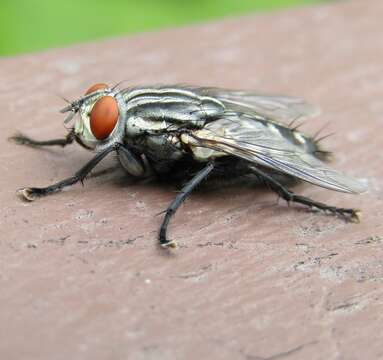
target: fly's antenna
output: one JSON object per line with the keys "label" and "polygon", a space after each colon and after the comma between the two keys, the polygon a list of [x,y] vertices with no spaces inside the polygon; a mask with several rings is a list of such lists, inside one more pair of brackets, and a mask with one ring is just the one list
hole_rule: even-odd
{"label": "fly's antenna", "polygon": [[70,122],[76,114],[78,110],[78,107],[75,103],[69,102],[69,105],[66,107],[60,110],[60,113],[65,113],[70,112],[64,120],[64,124],[66,124]]}
{"label": "fly's antenna", "polygon": [[60,96],[68,105],[62,109],[61,108],[60,113],[69,113],[65,119],[64,122],[65,125],[71,121],[78,111],[82,102],[83,101],[71,101],[61,96]]}
{"label": "fly's antenna", "polygon": [[67,117],[65,118],[64,122],[64,126],[70,122],[71,122],[71,121],[75,115],[76,113],[75,111],[71,111]]}
{"label": "fly's antenna", "polygon": [[75,102],[73,101],[68,100],[68,99],[60,94],[56,93],[57,98],[58,97],[66,103],[69,105],[59,111],[61,112],[59,113],[64,113],[69,112],[68,116],[64,119],[64,126],[67,130],[71,131],[73,127],[69,127],[69,128],[65,126],[67,124],[72,120],[75,115],[77,111]]}

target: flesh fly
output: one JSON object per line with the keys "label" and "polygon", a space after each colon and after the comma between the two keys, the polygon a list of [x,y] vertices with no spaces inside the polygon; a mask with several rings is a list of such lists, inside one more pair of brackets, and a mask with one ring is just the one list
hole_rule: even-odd
{"label": "flesh fly", "polygon": [[118,89],[99,83],[89,88],[84,95],[60,111],[69,114],[64,122],[74,124],[65,138],[43,141],[34,140],[21,134],[10,138],[18,143],[33,146],[67,145],[75,141],[84,147],[95,152],[95,156],[73,176],[46,187],[26,187],[17,192],[28,201],[59,191],[63,188],[84,180],[93,168],[109,153],[116,152],[121,165],[131,176],[139,178],[156,175],[160,177],[178,177],[184,184],[181,191],[167,209],[159,233],[160,244],[165,247],[174,247],[176,243],[167,239],[167,228],[170,220],[180,205],[200,183],[208,177],[235,177],[252,174],[288,202],[295,202],[339,216],[351,221],[359,221],[359,210],[330,206],[296,194],[285,186],[285,180],[302,180],[327,189],[348,193],[361,193],[366,189],[362,183],[328,167],[326,163],[328,153],[322,150],[315,139],[299,131],[291,125],[293,120],[307,118],[316,114],[316,109],[299,98],[280,96],[266,96],[244,91],[233,91],[214,88],[177,86],[137,87]]}

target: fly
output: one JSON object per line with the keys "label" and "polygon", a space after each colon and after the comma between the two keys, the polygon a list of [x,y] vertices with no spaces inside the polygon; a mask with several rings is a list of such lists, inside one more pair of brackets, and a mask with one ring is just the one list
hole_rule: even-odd
{"label": "fly", "polygon": [[311,117],[317,113],[316,109],[300,98],[280,96],[266,96],[244,91],[234,91],[215,88],[175,86],[138,87],[119,89],[100,83],[89,88],[84,95],[60,111],[69,114],[64,122],[73,124],[65,138],[42,141],[35,140],[21,134],[15,135],[11,139],[17,143],[33,146],[65,146],[76,141],[82,146],[95,152],[95,156],[71,177],[46,187],[28,187],[18,190],[18,194],[24,199],[29,201],[59,191],[63,188],[84,180],[94,167],[111,152],[116,152],[121,165],[131,176],[141,178],[156,175],[162,177],[176,177],[185,183],[180,192],[166,210],[159,233],[160,244],[164,247],[176,247],[176,242],[167,238],[168,225],[178,208],[197,186],[208,177],[234,177],[253,174],[286,201],[300,204],[340,216],[348,221],[359,222],[360,210],[330,206],[296,194],[286,187],[285,180],[302,180],[321,187],[341,192],[358,194],[366,190],[365,185],[327,166],[328,152],[322,150],[315,139],[299,131],[291,125],[294,119]]}

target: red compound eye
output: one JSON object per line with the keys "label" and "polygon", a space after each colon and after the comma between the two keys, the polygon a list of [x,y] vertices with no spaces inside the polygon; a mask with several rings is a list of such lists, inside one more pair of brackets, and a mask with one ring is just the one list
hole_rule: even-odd
{"label": "red compound eye", "polygon": [[118,120],[119,114],[118,106],[117,102],[114,97],[110,96],[103,96],[96,102],[92,109],[90,113],[90,127],[93,134],[98,140],[102,140],[106,138],[110,135],[114,128]]}
{"label": "red compound eye", "polygon": [[93,85],[85,92],[85,95],[87,95],[98,90],[108,88],[109,86],[107,84],[103,83],[97,83]]}

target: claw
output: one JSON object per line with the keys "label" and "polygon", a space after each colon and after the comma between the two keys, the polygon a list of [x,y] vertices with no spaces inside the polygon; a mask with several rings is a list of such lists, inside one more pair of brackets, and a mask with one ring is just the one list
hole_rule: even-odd
{"label": "claw", "polygon": [[8,138],[8,141],[10,141],[20,145],[27,144],[28,144],[27,138],[23,135],[18,133]]}
{"label": "claw", "polygon": [[161,248],[162,247],[166,249],[168,248],[175,249],[177,248],[177,242],[174,240],[172,240],[161,244]]}
{"label": "claw", "polygon": [[350,220],[351,222],[356,223],[360,223],[362,214],[362,211],[358,209],[355,209],[352,214]]}
{"label": "claw", "polygon": [[356,223],[360,223],[362,211],[358,209],[348,209],[345,211],[338,212],[334,213],[337,214],[341,216],[346,222]]}
{"label": "claw", "polygon": [[23,188],[16,191],[17,195],[24,200],[29,201],[34,201],[38,196],[34,191],[32,188]]}

